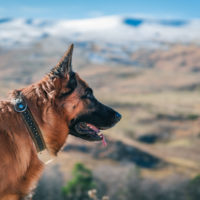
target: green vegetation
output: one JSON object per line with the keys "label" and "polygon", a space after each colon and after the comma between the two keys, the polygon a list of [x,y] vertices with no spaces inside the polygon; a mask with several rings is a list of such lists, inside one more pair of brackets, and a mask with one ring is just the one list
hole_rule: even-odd
{"label": "green vegetation", "polygon": [[194,114],[190,114],[187,116],[189,120],[197,120],[199,117],[199,115]]}
{"label": "green vegetation", "polygon": [[189,200],[196,200],[200,199],[200,175],[196,176],[193,180],[188,183],[186,190],[187,195],[186,195],[188,199]]}
{"label": "green vegetation", "polygon": [[73,179],[67,183],[65,187],[62,189],[65,199],[70,200],[86,200],[90,199],[88,196],[88,191],[94,188],[95,188],[95,184],[94,184],[92,172],[82,164],[81,163],[77,163],[74,167],[73,172]]}
{"label": "green vegetation", "polygon": [[[95,176],[92,175],[92,171],[88,169],[81,163],[74,164],[73,173],[73,177],[62,189],[62,182],[63,178],[61,173],[57,167],[53,167],[48,173],[46,172],[41,179],[34,196],[33,200],[92,200],[90,199],[98,200],[97,194],[107,200],[127,200],[193,200],[200,200],[200,175],[199,175],[192,179],[183,179],[179,176],[174,177],[167,179],[165,179],[166,183],[162,184],[158,181],[148,178],[142,177],[140,168],[132,168],[128,170],[129,171],[124,170],[119,173],[115,174],[116,171],[112,168],[106,167],[102,169],[107,172],[106,178],[102,173],[96,174],[95,172]],[[106,193],[109,197],[109,198],[104,196]],[[94,183],[94,180],[99,180]]]}

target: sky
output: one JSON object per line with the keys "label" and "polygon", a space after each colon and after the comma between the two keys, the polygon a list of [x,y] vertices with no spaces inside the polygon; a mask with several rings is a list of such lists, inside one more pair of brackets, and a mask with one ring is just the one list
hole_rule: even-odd
{"label": "sky", "polygon": [[191,19],[196,18],[200,18],[200,0],[136,0],[82,0],[19,0],[0,0],[0,18],[28,18],[51,19],[77,19],[97,17],[104,16],[116,15],[129,16],[141,17],[164,18]]}

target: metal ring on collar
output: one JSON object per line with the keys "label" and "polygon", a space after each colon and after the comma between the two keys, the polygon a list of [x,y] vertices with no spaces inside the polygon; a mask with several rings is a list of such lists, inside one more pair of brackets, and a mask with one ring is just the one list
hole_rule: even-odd
{"label": "metal ring on collar", "polygon": [[25,112],[27,108],[27,104],[22,100],[24,99],[19,98],[17,99],[15,99],[14,108],[16,112]]}

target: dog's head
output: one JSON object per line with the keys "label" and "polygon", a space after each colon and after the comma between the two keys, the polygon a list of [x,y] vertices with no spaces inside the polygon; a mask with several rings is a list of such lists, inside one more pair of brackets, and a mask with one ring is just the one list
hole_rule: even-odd
{"label": "dog's head", "polygon": [[72,44],[58,64],[54,67],[49,75],[57,89],[57,92],[55,97],[56,101],[55,101],[57,109],[65,120],[69,129],[69,133],[80,138],[90,141],[98,141],[102,140],[103,136],[99,131],[113,127],[121,118],[120,114],[109,107],[99,102],[95,97],[92,90],[79,76],[79,75],[72,70],[72,58],[73,46]]}

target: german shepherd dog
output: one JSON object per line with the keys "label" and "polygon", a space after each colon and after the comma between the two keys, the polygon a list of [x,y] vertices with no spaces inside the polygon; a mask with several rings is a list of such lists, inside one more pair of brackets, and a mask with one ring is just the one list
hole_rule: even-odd
{"label": "german shepherd dog", "polygon": [[0,101],[0,200],[18,200],[25,199],[37,183],[44,167],[44,163],[39,159],[37,150],[29,131],[20,113],[15,111],[13,103],[13,99],[18,93],[22,94],[28,106],[37,125],[41,131],[46,148],[51,155],[56,155],[64,144],[69,134],[90,141],[101,141],[104,136],[98,132],[112,127],[120,120],[121,115],[109,107],[102,104],[94,97],[93,92],[86,82],[81,79],[78,74],[72,71],[72,59],[73,45],[71,45],[68,50],[56,66],[40,81],[22,89],[13,91],[9,99],[4,101]]}

